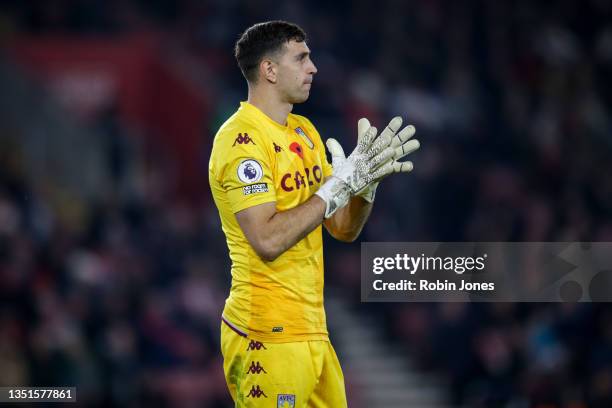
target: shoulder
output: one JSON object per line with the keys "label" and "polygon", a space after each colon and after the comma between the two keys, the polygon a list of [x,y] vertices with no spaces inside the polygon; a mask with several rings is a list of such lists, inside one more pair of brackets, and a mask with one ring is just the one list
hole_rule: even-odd
{"label": "shoulder", "polygon": [[222,177],[225,173],[228,166],[233,166],[246,160],[254,160],[260,163],[265,163],[269,162],[271,156],[266,141],[268,138],[267,134],[256,121],[237,112],[228,119],[219,129],[215,135],[209,162],[209,172],[214,173],[216,177]]}
{"label": "shoulder", "polygon": [[265,137],[266,133],[258,122],[248,117],[242,115],[234,114],[225,122],[224,122],[215,135],[213,144],[214,146],[225,147],[237,144],[248,144],[252,143],[257,145],[257,142]]}

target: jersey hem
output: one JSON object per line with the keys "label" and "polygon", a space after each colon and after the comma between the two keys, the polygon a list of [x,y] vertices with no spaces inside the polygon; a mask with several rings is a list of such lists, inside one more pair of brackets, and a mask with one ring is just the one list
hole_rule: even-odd
{"label": "jersey hem", "polygon": [[329,342],[329,338],[328,334],[321,334],[295,335],[280,338],[280,337],[262,335],[261,333],[250,333],[247,338],[262,342],[271,343],[288,343],[310,341],[325,341]]}
{"label": "jersey hem", "polygon": [[234,332],[242,337],[262,342],[275,343],[285,343],[305,341],[329,341],[329,336],[327,332],[322,333],[320,332],[296,335],[269,335],[259,332],[248,331],[233,322],[224,315],[221,316],[222,323],[226,324]]}

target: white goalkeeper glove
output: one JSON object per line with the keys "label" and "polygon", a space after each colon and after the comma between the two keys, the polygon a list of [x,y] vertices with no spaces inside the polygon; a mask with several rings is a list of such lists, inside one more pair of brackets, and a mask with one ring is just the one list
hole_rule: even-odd
{"label": "white goalkeeper glove", "polygon": [[[343,149],[335,139],[328,139],[327,145],[332,155],[332,165],[334,169],[332,178],[322,185],[316,194],[320,196],[327,204],[325,218],[329,218],[338,209],[347,204],[351,196],[358,194],[363,196],[367,200],[372,202],[374,198],[377,182],[384,177],[393,172],[406,172],[411,171],[413,167],[411,162],[397,162],[398,159],[419,148],[418,140],[408,141],[414,134],[414,127],[409,126],[397,134],[402,122],[401,118],[396,117],[389,124],[377,139],[376,137],[377,129],[371,126],[367,119],[361,119],[358,123],[358,145],[348,158],[345,158]],[[368,187],[373,181],[376,185]]]}
{"label": "white goalkeeper glove", "polygon": [[[396,133],[401,126],[403,120],[399,117],[394,117],[370,148],[370,155],[384,159],[391,150],[393,155],[387,160],[378,163],[374,162],[374,171],[371,178],[373,180],[364,188],[356,194],[371,204],[374,200],[377,187],[381,179],[394,172],[410,172],[413,168],[413,162],[399,162],[398,160],[419,148],[420,144],[418,140],[408,140],[415,134],[415,128],[411,125],[404,128],[401,132]],[[343,165],[346,160],[344,152],[340,144],[334,139],[328,139],[326,144],[332,157],[332,166],[336,176],[336,169]],[[358,144],[367,134],[368,129],[371,127],[367,119],[363,118],[358,121]],[[387,152],[387,153],[377,156],[377,152]],[[362,142],[367,144],[368,140]]]}
{"label": "white goalkeeper glove", "polygon": [[336,210],[346,205],[352,196],[358,191],[364,188],[368,182],[366,179],[368,172],[372,170],[373,157],[370,153],[370,148],[376,136],[377,130],[370,126],[363,126],[358,128],[358,141],[357,146],[347,159],[342,152],[342,163],[336,161],[334,168],[332,177],[323,184],[316,193],[321,198],[325,201],[326,207],[325,218],[331,217]]}

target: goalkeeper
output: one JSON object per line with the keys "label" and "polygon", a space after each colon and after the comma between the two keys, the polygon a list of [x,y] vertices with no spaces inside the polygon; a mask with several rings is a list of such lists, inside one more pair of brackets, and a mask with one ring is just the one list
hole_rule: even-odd
{"label": "goalkeeper", "polygon": [[248,98],[221,127],[215,137],[209,165],[209,181],[225,235],[232,264],[232,285],[221,318],[221,348],[227,385],[237,407],[347,407],[342,370],[328,336],[323,300],[323,269],[322,224],[335,239],[350,242],[357,238],[370,213],[378,183],[392,173],[411,172],[412,162],[398,160],[419,147],[419,142],[411,139],[415,131],[413,126],[402,127],[401,117],[394,118],[380,134],[366,119],[360,119],[357,128],[357,145],[347,158],[337,140],[327,139],[333,164],[328,163],[320,135],[308,118],[291,113],[293,105],[307,101],[316,69],[311,59],[305,33],[296,25],[279,20],[254,25],[244,32],[235,45],[235,56],[248,85]]}

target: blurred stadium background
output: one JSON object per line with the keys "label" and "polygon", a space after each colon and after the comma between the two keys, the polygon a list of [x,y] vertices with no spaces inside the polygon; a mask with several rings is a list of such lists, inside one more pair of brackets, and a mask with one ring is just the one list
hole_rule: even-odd
{"label": "blurred stadium background", "polygon": [[[230,284],[227,250],[207,184],[207,160],[215,130],[246,96],[246,86],[232,57],[232,45],[244,28],[258,21],[281,18],[304,26],[318,71],[309,102],[294,109],[312,119],[324,138],[335,136],[347,147],[354,143],[356,119],[365,115],[379,126],[398,113],[415,125],[423,147],[415,156],[416,170],[411,176],[387,179],[380,189],[375,209],[361,239],[369,241],[612,241],[612,104],[612,3],[606,0],[560,1],[350,1],[124,0],[2,0],[0,14],[0,385],[77,386],[80,406],[230,407],[219,354],[219,315]],[[477,407],[612,408],[612,309],[606,304],[359,304],[359,243],[341,244],[326,238],[326,303],[332,338],[344,367],[350,407]]]}

